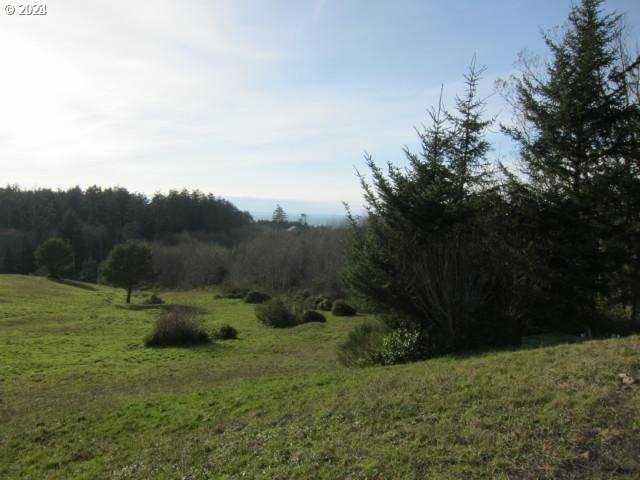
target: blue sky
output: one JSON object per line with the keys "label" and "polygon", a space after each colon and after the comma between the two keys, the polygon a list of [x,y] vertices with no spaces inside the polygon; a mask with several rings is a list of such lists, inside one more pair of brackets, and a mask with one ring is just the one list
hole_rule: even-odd
{"label": "blue sky", "polygon": [[[308,0],[288,1],[158,1],[147,4],[117,0],[108,2],[66,0],[49,3],[47,17],[0,16],[0,54],[3,60],[0,94],[0,183],[17,183],[27,188],[102,185],[120,185],[146,194],[176,188],[198,189],[238,200],[239,205],[267,210],[277,202],[318,212],[341,212],[340,200],[360,205],[360,190],[353,168],[363,168],[362,153],[368,151],[380,162],[402,162],[402,145],[416,146],[414,127],[425,120],[425,110],[437,100],[441,84],[449,100],[462,89],[461,78],[474,52],[487,69],[481,90],[489,96],[495,80],[512,74],[519,50],[546,53],[539,32],[564,23],[570,2],[565,0],[407,1]],[[634,41],[640,38],[640,3],[636,0],[608,0],[605,9],[626,12]],[[514,154],[509,143],[495,135],[494,158],[507,159]],[[489,112],[508,122],[508,114],[499,96],[490,98]]]}

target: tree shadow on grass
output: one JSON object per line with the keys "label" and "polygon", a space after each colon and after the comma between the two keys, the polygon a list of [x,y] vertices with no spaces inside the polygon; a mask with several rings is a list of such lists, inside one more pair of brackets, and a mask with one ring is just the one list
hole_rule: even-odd
{"label": "tree shadow on grass", "polygon": [[116,305],[116,309],[117,308],[134,311],[153,310],[160,310],[164,311],[169,312],[176,310],[182,310],[198,315],[208,313],[208,312],[205,308],[189,305],[173,304],[122,304],[120,305]]}
{"label": "tree shadow on grass", "polygon": [[563,333],[561,332],[550,332],[539,334],[523,336],[520,344],[497,346],[465,350],[448,354],[443,356],[458,359],[476,357],[480,357],[497,353],[501,353],[541,349],[565,345],[573,345],[595,340],[604,340],[616,338],[624,338],[628,336],[638,335],[638,331],[629,331],[628,333],[622,334],[605,334],[589,337]]}
{"label": "tree shadow on grass", "polygon": [[98,289],[88,284],[81,282],[68,279],[57,278],[49,277],[49,280],[55,283],[61,284],[90,291],[97,291]]}

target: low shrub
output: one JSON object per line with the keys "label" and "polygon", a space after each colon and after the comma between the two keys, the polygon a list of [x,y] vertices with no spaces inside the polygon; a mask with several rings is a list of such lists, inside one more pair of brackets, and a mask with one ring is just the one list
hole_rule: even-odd
{"label": "low shrub", "polygon": [[418,331],[399,328],[386,334],[383,339],[379,357],[380,363],[388,365],[410,362],[423,358],[427,356],[426,341]]}
{"label": "low shrub", "polygon": [[220,298],[237,299],[244,299],[247,295],[251,289],[230,285],[224,285],[219,295]]}
{"label": "low shrub", "polygon": [[331,311],[333,305],[331,301],[329,299],[325,299],[317,305],[318,310],[327,311]]}
{"label": "low shrub", "polygon": [[300,316],[300,323],[306,323],[317,322],[322,323],[326,322],[325,316],[321,313],[315,310],[307,310]]}
{"label": "low shrub", "polygon": [[155,294],[153,294],[148,298],[143,302],[143,303],[147,305],[161,305],[165,303],[165,301],[159,296]]}
{"label": "low shrub", "polygon": [[325,296],[318,296],[314,301],[314,308],[320,310],[326,311],[330,311],[332,308],[332,303],[330,299]]}
{"label": "low shrub", "polygon": [[256,291],[249,291],[246,295],[244,299],[245,303],[256,304],[264,303],[272,298],[267,294],[262,292]]}
{"label": "low shrub", "polygon": [[295,315],[285,304],[281,299],[273,299],[255,307],[257,317],[264,325],[275,328],[282,328],[294,326],[298,323]]}
{"label": "low shrub", "polygon": [[176,308],[163,313],[158,319],[152,332],[145,340],[145,346],[150,347],[185,346],[210,343],[211,339],[207,332],[203,329],[195,319],[195,314],[192,310],[186,309]]}
{"label": "low shrub", "polygon": [[357,366],[362,367],[382,363],[381,353],[385,336],[388,332],[387,328],[383,323],[375,321],[370,321],[357,326],[349,333],[346,341],[338,346],[338,359],[343,365],[350,366]]}
{"label": "low shrub", "polygon": [[337,299],[333,304],[331,311],[333,315],[338,316],[353,316],[357,314],[356,309],[347,303],[343,300]]}
{"label": "low shrub", "polygon": [[214,336],[217,339],[223,340],[236,339],[238,335],[237,330],[233,327],[229,325],[224,325],[217,330]]}

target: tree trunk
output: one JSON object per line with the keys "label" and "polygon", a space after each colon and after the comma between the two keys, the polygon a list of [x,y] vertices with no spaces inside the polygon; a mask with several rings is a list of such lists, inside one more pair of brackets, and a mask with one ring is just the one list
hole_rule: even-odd
{"label": "tree trunk", "polygon": [[639,262],[636,262],[635,274],[632,281],[632,285],[631,306],[632,306],[631,319],[632,324],[636,329],[640,330],[640,281],[639,277],[640,271]]}
{"label": "tree trunk", "polygon": [[132,289],[131,287],[128,287],[127,292],[126,304],[130,304],[130,301]]}
{"label": "tree trunk", "polygon": [[632,287],[631,307],[632,307],[631,316],[631,320],[633,327],[640,331],[640,288],[637,284]]}

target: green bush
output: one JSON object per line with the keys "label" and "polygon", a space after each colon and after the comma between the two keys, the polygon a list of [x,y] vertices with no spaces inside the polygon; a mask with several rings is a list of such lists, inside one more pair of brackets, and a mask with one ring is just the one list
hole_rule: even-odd
{"label": "green bush", "polygon": [[235,339],[237,338],[238,334],[237,330],[233,327],[229,325],[225,325],[220,327],[214,335],[216,339],[224,340]]}
{"label": "green bush", "polygon": [[375,321],[371,321],[357,326],[349,333],[346,341],[338,346],[338,359],[343,365],[350,366],[367,366],[382,363],[381,353],[385,336],[388,331],[387,327],[383,323]]}
{"label": "green bush", "polygon": [[240,287],[232,285],[225,285],[222,289],[219,296],[220,298],[237,299],[244,299],[247,295],[249,293],[250,289],[244,287]]}
{"label": "green bush", "polygon": [[60,238],[50,238],[38,246],[34,253],[36,264],[40,267],[45,267],[51,277],[57,277],[61,274],[73,266],[73,250],[69,242]]}
{"label": "green bush", "polygon": [[255,307],[257,317],[264,325],[275,328],[282,328],[294,326],[298,323],[295,315],[285,304],[281,299],[273,299]]}
{"label": "green bush", "polygon": [[185,346],[210,343],[211,339],[208,334],[195,320],[195,313],[189,309],[176,308],[163,313],[157,321],[153,331],[145,340],[145,346],[150,347]]}
{"label": "green bush", "polygon": [[143,302],[145,303],[143,304],[150,305],[161,305],[165,303],[165,301],[159,296],[155,294],[153,294]]}
{"label": "green bush", "polygon": [[326,299],[324,300],[318,304],[317,308],[320,310],[325,311],[331,311],[333,305],[331,301],[328,299]]}
{"label": "green bush", "polygon": [[410,330],[403,328],[391,331],[384,336],[379,358],[381,363],[387,365],[404,363],[420,359],[426,357],[425,347],[426,343],[418,331]]}
{"label": "green bush", "polygon": [[353,316],[357,313],[355,308],[348,304],[343,300],[337,299],[333,304],[331,311],[333,315],[338,316]]}
{"label": "green bush", "polygon": [[321,313],[315,310],[306,310],[301,316],[300,323],[306,323],[317,322],[322,323],[326,322],[325,316]]}
{"label": "green bush", "polygon": [[246,295],[244,299],[245,303],[256,304],[264,303],[272,298],[267,294],[262,292],[256,291],[249,291]]}
{"label": "green bush", "polygon": [[318,310],[329,311],[332,309],[332,303],[330,299],[325,296],[320,296],[315,299],[314,304],[314,308]]}

